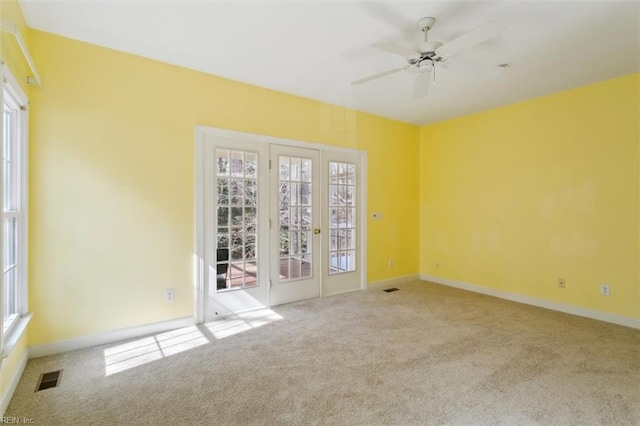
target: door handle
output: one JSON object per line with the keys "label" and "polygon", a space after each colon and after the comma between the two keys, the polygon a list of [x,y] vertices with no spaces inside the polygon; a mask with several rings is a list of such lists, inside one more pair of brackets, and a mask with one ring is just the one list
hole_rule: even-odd
{"label": "door handle", "polygon": [[315,228],[313,232],[314,232],[315,235],[317,235],[321,233],[321,230],[319,228]]}

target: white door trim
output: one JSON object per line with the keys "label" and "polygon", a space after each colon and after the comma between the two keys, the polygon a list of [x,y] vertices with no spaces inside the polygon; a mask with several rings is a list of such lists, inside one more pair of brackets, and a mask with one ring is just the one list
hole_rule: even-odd
{"label": "white door trim", "polygon": [[237,139],[243,139],[247,141],[265,144],[275,144],[324,151],[347,152],[362,154],[366,155],[366,151],[357,150],[355,149],[317,143],[277,137],[252,133],[241,132],[232,130],[196,125],[196,135],[225,137]]}
{"label": "white door trim", "polygon": [[195,172],[194,180],[195,196],[195,225],[194,234],[195,248],[194,261],[195,295],[195,319],[198,324],[204,322],[204,308],[205,300],[203,293],[205,286],[204,261],[205,252],[204,245],[204,231],[205,227],[204,218],[204,151],[204,144],[205,134],[196,126],[195,137],[195,148],[194,152]]}
{"label": "white door trim", "polygon": [[361,150],[277,137],[198,125],[195,128],[195,145],[194,156],[195,170],[194,183],[195,199],[194,203],[195,233],[194,237],[195,247],[194,265],[195,311],[196,323],[202,323],[204,319],[204,300],[203,296],[205,283],[204,264],[205,249],[203,236],[205,227],[204,208],[204,189],[203,185],[205,168],[204,155],[205,137],[210,136],[238,139],[264,144],[273,144],[317,150],[321,152],[336,152],[357,154],[362,177],[359,188],[363,207],[360,211],[359,219],[362,226],[359,239],[362,255],[360,260],[362,273],[360,289],[366,290],[367,286],[367,190],[367,152]]}

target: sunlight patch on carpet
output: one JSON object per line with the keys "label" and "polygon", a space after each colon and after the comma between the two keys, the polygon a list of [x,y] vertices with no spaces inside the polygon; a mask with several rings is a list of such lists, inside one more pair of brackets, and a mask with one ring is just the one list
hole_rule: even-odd
{"label": "sunlight patch on carpet", "polygon": [[218,339],[220,339],[263,326],[265,325],[284,318],[270,309],[260,309],[262,310],[253,311],[236,315],[232,318],[217,320],[205,324],[208,330]]}
{"label": "sunlight patch on carpet", "polygon": [[105,370],[105,375],[107,376],[127,370],[173,355],[207,344],[209,341],[200,331],[196,326],[190,326],[131,341],[126,343],[108,348],[104,350]]}

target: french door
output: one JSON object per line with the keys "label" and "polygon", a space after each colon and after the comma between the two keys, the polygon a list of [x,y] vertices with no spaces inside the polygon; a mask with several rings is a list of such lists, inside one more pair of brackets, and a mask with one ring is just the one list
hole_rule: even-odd
{"label": "french door", "polygon": [[321,227],[319,205],[320,205],[319,152],[315,150],[275,145],[271,145],[271,219],[270,247],[271,269],[271,305],[277,305],[316,297],[320,296],[320,239]]}
{"label": "french door", "polygon": [[361,160],[356,153],[340,151],[327,151],[322,154],[323,171],[322,202],[323,215],[322,252],[326,254],[326,259],[323,266],[322,295],[327,296],[361,289],[364,273],[363,269],[362,220],[362,193],[361,189],[363,177]]}
{"label": "french door", "polygon": [[269,192],[265,185],[269,176],[268,145],[255,144],[240,139],[227,138],[204,143],[200,150],[203,157],[203,179],[202,183],[203,203],[203,233],[199,236],[203,246],[204,267],[202,280],[205,284],[198,298],[204,301],[204,320],[234,313],[263,308],[269,305],[267,264],[268,260]]}
{"label": "french door", "polygon": [[212,129],[199,134],[196,153],[197,232],[198,272],[198,319],[205,320],[220,316],[355,290],[363,288],[364,276],[362,220],[362,201],[363,164],[358,152],[331,150],[315,145],[311,148],[265,142],[263,137]]}

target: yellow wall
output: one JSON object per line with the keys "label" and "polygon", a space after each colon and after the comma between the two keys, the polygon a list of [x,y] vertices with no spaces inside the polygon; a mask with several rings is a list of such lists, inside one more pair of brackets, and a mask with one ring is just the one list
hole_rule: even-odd
{"label": "yellow wall", "polygon": [[[1,391],[0,395],[4,396],[8,389],[14,377],[21,362],[25,356],[27,349],[28,335],[25,333],[16,343],[8,357],[1,360],[0,371],[0,387]],[[4,415],[4,413],[0,413],[0,415]]]}
{"label": "yellow wall", "polygon": [[[477,114],[422,127],[420,151],[420,273],[640,319],[640,254],[639,167],[640,73]],[[599,283],[611,284],[611,297],[599,295]],[[557,277],[566,278],[566,289],[557,288]]]}
{"label": "yellow wall", "polygon": [[[35,314],[30,327],[30,345],[42,344],[120,328],[193,315],[194,193],[194,125],[204,125],[313,142],[346,146],[368,151],[369,171],[369,211],[383,211],[384,220],[369,224],[369,281],[417,273],[418,171],[419,128],[408,125],[281,93],[220,78],[32,30],[30,47],[44,84],[31,92],[30,219],[30,303]],[[164,288],[175,288],[175,302],[169,305],[163,301]],[[396,259],[394,269],[387,268],[388,257]]]}
{"label": "yellow wall", "polygon": [[[6,64],[15,78],[21,86],[24,92],[28,94],[28,87],[26,84],[26,77],[32,74],[15,38],[16,37],[9,33],[0,32],[0,57]],[[7,22],[17,24],[19,32],[27,44],[29,43],[29,35],[25,20],[18,2],[14,0],[0,0],[0,19]]]}

